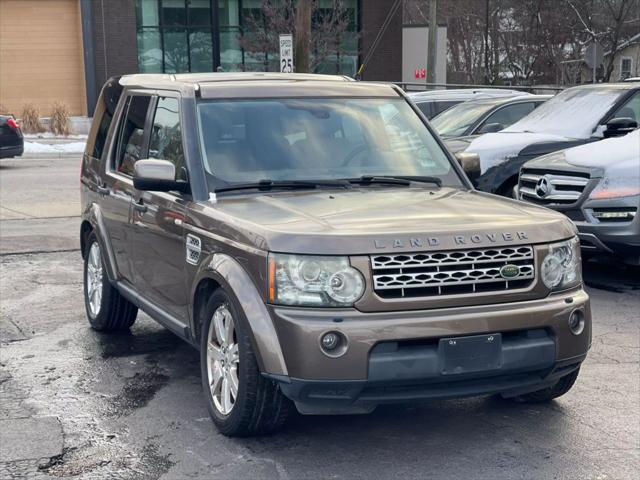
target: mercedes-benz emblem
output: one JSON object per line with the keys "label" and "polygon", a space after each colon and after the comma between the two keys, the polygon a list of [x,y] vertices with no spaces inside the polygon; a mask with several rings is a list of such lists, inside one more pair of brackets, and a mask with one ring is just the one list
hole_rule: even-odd
{"label": "mercedes-benz emblem", "polygon": [[550,186],[549,181],[546,177],[541,177],[538,181],[536,185],[535,190],[536,195],[540,198],[544,198],[548,194],[550,190]]}

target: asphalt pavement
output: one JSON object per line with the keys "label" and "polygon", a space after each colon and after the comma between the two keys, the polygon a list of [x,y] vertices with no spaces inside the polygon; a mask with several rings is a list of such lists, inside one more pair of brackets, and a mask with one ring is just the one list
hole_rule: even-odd
{"label": "asphalt pavement", "polygon": [[584,265],[594,314],[593,345],[575,387],[559,400],[543,405],[522,405],[492,397],[381,407],[367,416],[294,417],[283,432],[266,437],[230,440],[217,433],[209,418],[200,388],[198,352],[142,314],[129,334],[103,335],[91,330],[85,318],[82,291],[82,261],[78,250],[79,208],[79,155],[56,158],[0,160],[0,479],[70,478],[75,479],[392,479],[637,479],[640,461],[640,271],[622,267],[609,260]]}

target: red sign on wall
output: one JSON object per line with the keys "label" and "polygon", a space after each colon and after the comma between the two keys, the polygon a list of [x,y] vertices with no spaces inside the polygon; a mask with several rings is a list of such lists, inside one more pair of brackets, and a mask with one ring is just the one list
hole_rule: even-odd
{"label": "red sign on wall", "polygon": [[416,68],[414,72],[415,79],[419,79],[426,78],[426,68]]}

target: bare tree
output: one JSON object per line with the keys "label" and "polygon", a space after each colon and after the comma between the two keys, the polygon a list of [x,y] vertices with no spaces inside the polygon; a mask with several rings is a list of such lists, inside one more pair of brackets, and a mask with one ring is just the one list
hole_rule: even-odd
{"label": "bare tree", "polygon": [[349,34],[356,38],[358,34],[349,30],[355,22],[351,11],[347,8],[342,0],[305,0],[298,2],[294,0],[261,0],[261,8],[259,13],[255,13],[244,18],[243,33],[240,38],[240,43],[248,56],[260,63],[265,71],[278,70],[278,39],[280,33],[293,33],[296,47],[295,68],[297,72],[316,72],[320,66],[327,63],[331,59],[336,61],[336,71],[338,71],[341,57],[347,53],[343,45],[344,37]]}
{"label": "bare tree", "polygon": [[[614,65],[614,57],[626,40],[640,31],[640,0],[450,0],[439,5],[438,23],[448,25],[448,77],[451,82],[486,83],[499,83],[508,80],[513,83],[559,83],[566,72],[566,65],[579,66],[586,44],[596,38],[610,54],[605,57],[604,80],[609,81]],[[426,24],[428,20],[428,0],[404,0],[404,24]]]}
{"label": "bare tree", "polygon": [[579,26],[575,31],[584,44],[594,40],[598,41],[608,54],[604,61],[603,81],[609,81],[614,68],[615,57],[624,41],[640,31],[640,0],[565,0],[571,8],[575,16],[579,21]]}

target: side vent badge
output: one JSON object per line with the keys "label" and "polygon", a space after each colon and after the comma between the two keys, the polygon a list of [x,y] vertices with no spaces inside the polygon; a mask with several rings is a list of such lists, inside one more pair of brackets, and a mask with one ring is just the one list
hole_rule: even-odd
{"label": "side vent badge", "polygon": [[197,265],[199,261],[201,252],[201,239],[198,237],[191,234],[188,234],[186,238],[186,262],[193,265]]}

